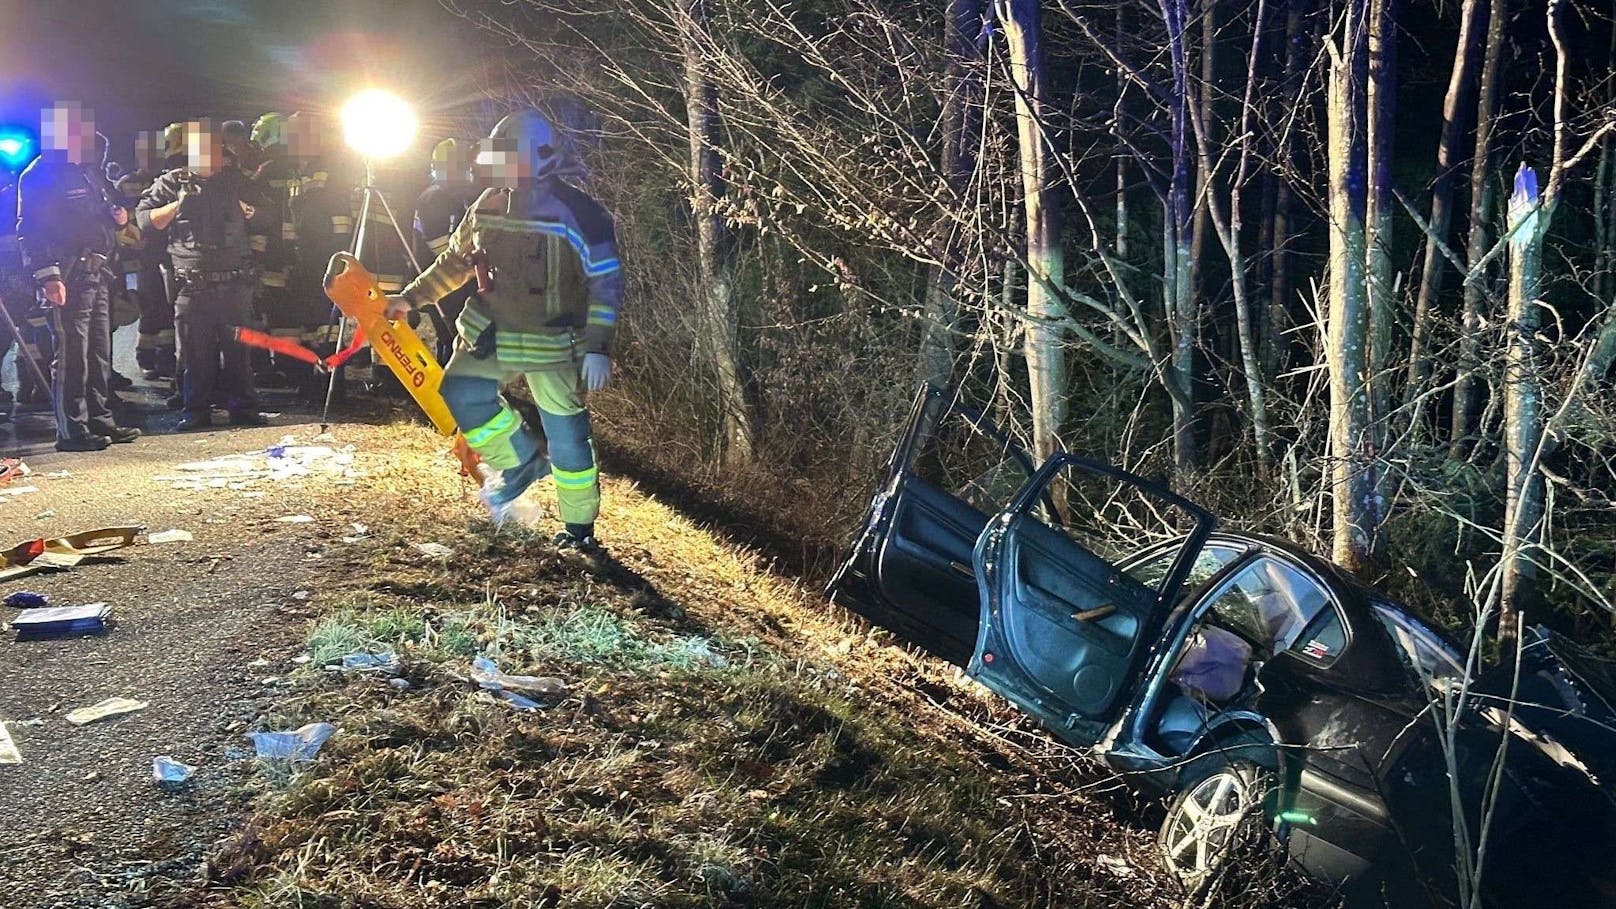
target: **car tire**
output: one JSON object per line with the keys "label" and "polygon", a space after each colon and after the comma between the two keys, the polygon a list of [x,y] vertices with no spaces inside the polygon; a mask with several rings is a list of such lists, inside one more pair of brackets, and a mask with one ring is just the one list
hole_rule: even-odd
{"label": "car tire", "polygon": [[1192,766],[1171,801],[1157,837],[1164,867],[1194,896],[1203,893],[1220,878],[1230,859],[1262,854],[1272,841],[1268,819],[1278,781],[1276,772],[1247,760],[1208,756],[1200,766]]}

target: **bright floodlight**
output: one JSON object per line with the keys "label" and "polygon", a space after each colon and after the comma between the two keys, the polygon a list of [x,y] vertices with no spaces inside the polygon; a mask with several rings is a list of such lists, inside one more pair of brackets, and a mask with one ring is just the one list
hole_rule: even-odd
{"label": "bright floodlight", "polygon": [[362,155],[372,159],[384,159],[392,157],[408,149],[415,139],[418,127],[417,119],[408,105],[396,96],[381,90],[371,89],[362,92],[351,99],[340,112],[347,144]]}

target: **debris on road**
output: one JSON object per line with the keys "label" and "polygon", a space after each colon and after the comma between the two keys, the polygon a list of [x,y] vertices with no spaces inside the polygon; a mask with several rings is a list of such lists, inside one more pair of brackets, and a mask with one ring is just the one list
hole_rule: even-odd
{"label": "debris on road", "polygon": [[344,655],[341,659],[339,667],[343,672],[396,672],[400,666],[398,656],[391,651],[384,651],[379,653],[357,652]]}
{"label": "debris on road", "polygon": [[5,606],[22,609],[41,608],[48,605],[48,597],[44,594],[28,591],[17,591],[8,595],[0,602]]}
{"label": "debris on road", "polygon": [[16,479],[30,475],[31,471],[23,460],[15,458],[0,458],[0,486],[6,486]]}
{"label": "debris on road", "polygon": [[195,771],[195,767],[179,761],[168,755],[153,757],[153,781],[160,785],[178,785],[187,782]]}
{"label": "debris on road", "polygon": [[191,532],[180,529],[171,529],[147,535],[147,543],[152,544],[162,544],[194,541],[194,536]]}
{"label": "debris on road", "polygon": [[312,760],[323,745],[338,729],[332,724],[321,722],[307,724],[294,731],[248,733],[246,737],[253,741],[258,758],[297,762]]}
{"label": "debris on road", "polygon": [[139,711],[148,707],[150,703],[122,697],[112,697],[89,707],[78,708],[68,713],[65,717],[69,723],[81,726],[104,719]]}
{"label": "debris on road", "polygon": [[443,544],[435,542],[423,542],[414,544],[413,548],[422,553],[430,557],[437,558],[450,558],[453,554],[453,550],[449,547]]}
{"label": "debris on road", "polygon": [[30,485],[28,486],[0,486],[0,504],[25,494],[38,493],[38,487]]}
{"label": "debris on road", "polygon": [[311,516],[305,514],[286,515],[276,519],[278,523],[298,524],[313,523],[315,519]]}
{"label": "debris on road", "polygon": [[137,535],[145,530],[143,526],[123,526],[84,531],[63,537],[26,540],[0,552],[0,582],[43,571],[64,571],[75,567],[83,561],[133,544]]}
{"label": "debris on road", "polygon": [[19,641],[48,637],[71,636],[98,634],[106,630],[106,621],[111,615],[111,608],[105,603],[93,603],[80,606],[60,607],[39,607],[26,609],[9,624],[16,633]]}
{"label": "debris on road", "polygon": [[504,690],[510,690],[534,693],[545,696],[564,697],[570,694],[570,688],[562,679],[551,677],[517,676],[502,673],[491,659],[479,655],[474,661],[471,673],[472,679],[485,689],[497,692]]}
{"label": "debris on road", "polygon": [[0,765],[9,764],[22,764],[22,758],[10,734],[6,722],[0,721]]}
{"label": "debris on road", "polygon": [[56,513],[54,509],[47,509],[34,515],[36,520],[44,520],[56,516]]}
{"label": "debris on road", "polygon": [[277,444],[262,450],[175,465],[175,474],[155,477],[157,481],[171,484],[174,489],[197,490],[212,488],[240,490],[260,481],[280,482],[314,476],[324,476],[340,479],[352,479],[366,476],[367,472],[354,468],[355,450],[351,445],[339,449],[323,445],[300,445],[295,437],[288,435]]}

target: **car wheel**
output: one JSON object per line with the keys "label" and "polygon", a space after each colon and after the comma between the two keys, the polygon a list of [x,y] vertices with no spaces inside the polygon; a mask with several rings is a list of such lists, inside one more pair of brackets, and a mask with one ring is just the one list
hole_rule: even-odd
{"label": "car wheel", "polygon": [[1268,839],[1265,807],[1271,800],[1277,777],[1272,771],[1247,761],[1220,759],[1208,765],[1204,773],[1192,774],[1171,801],[1157,839],[1165,866],[1193,895],[1201,892],[1213,882],[1231,857],[1250,855]]}

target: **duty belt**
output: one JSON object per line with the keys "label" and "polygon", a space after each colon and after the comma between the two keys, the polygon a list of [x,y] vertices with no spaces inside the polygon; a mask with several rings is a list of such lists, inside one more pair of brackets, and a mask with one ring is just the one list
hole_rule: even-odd
{"label": "duty belt", "polygon": [[253,277],[253,270],[250,266],[221,271],[189,270],[177,270],[176,276],[187,284],[194,286],[208,286],[248,280]]}

